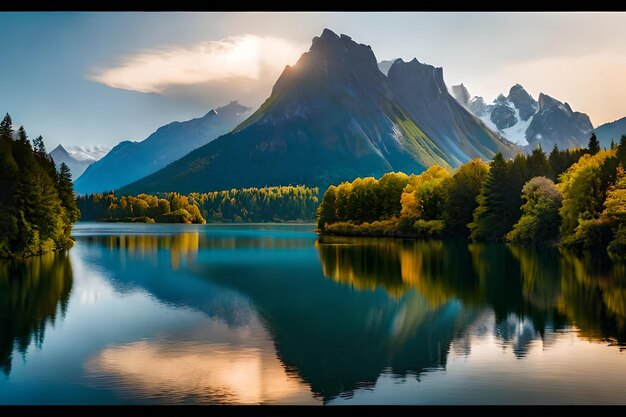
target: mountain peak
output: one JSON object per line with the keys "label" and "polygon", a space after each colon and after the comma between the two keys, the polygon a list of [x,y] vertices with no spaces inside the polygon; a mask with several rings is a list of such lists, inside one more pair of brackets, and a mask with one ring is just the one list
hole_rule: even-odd
{"label": "mountain peak", "polygon": [[223,106],[219,107],[215,110],[215,113],[223,117],[230,118],[240,117],[251,110],[251,108],[240,104],[237,100],[234,100]]}
{"label": "mountain peak", "polygon": [[509,99],[519,111],[520,118],[525,121],[527,120],[537,111],[538,105],[537,103],[527,91],[520,84],[516,84],[509,89],[508,101]]}
{"label": "mountain peak", "polygon": [[388,77],[400,76],[405,77],[410,75],[411,73],[413,77],[417,77],[427,82],[423,85],[433,85],[437,88],[439,93],[443,90],[447,90],[443,77],[443,70],[441,67],[437,67],[424,63],[419,62],[416,57],[407,62],[401,59],[397,59],[390,68],[388,73]]}
{"label": "mountain peak", "polygon": [[[340,36],[328,29],[324,29],[321,36],[313,38],[309,51],[315,55],[320,53],[330,58],[334,56],[351,56],[352,59],[356,58],[365,59],[373,59],[375,65],[378,66],[374,55],[369,45],[361,44],[357,43],[349,36],[342,34]],[[366,58],[362,57],[369,56]]]}
{"label": "mountain peak", "polygon": [[317,38],[321,40],[329,40],[331,39],[336,40],[340,38],[336,33],[331,30],[327,28],[324,28],[321,35],[318,37],[314,37],[313,40],[314,44]]}
{"label": "mountain peak", "polygon": [[565,108],[561,102],[554,98],[546,94],[542,93],[540,93],[538,101],[539,111],[544,110],[552,106],[559,106]]}
{"label": "mountain peak", "polygon": [[70,155],[69,154],[65,148],[60,144],[54,149],[54,150],[49,153],[62,153],[68,155]]}
{"label": "mountain peak", "polygon": [[499,140],[451,97],[443,81],[442,69],[420,63],[415,59],[408,63],[398,60],[394,62],[387,78],[381,71],[371,47],[327,29],[313,39],[310,49],[302,54],[295,65],[285,68],[274,85],[271,94],[258,110],[231,132],[199,148],[153,174],[123,188],[120,193],[171,191],[182,192],[284,184],[300,184],[322,187],[358,177],[379,176],[388,171],[420,172],[434,163],[455,166],[476,157],[491,158],[497,151],[512,157],[516,151],[510,143]]}

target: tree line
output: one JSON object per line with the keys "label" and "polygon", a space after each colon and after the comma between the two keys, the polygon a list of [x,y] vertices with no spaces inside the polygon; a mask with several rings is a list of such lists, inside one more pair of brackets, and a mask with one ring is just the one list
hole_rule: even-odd
{"label": "tree line", "polygon": [[626,255],[626,135],[610,149],[601,150],[594,133],[586,148],[559,150],[556,144],[548,156],[539,146],[530,155],[518,154],[514,159],[505,160],[501,153],[496,154],[490,164],[478,159],[471,160],[452,172],[434,164],[421,174],[409,176],[403,173],[389,173],[378,179],[372,177],[362,178],[329,187],[323,196],[317,213],[318,227],[323,234],[336,235],[408,236],[427,238],[463,238],[475,241],[506,241],[527,244],[555,244],[579,250],[605,248],[613,255]]}
{"label": "tree line", "polygon": [[30,256],[70,247],[73,242],[70,238],[72,226],[81,216],[77,207],[69,168],[63,162],[58,172],[54,162],[47,152],[41,135],[30,141],[23,126],[15,132],[10,115],[6,115],[0,123],[0,258]]}
{"label": "tree line", "polygon": [[78,196],[78,205],[82,213],[82,220],[101,221],[132,221],[182,223],[229,222],[314,221],[318,202],[319,189],[302,186],[273,186],[271,187],[235,189],[202,193],[191,193],[186,196],[173,192],[156,195],[140,194],[136,196],[123,196],[118,198],[113,192]]}

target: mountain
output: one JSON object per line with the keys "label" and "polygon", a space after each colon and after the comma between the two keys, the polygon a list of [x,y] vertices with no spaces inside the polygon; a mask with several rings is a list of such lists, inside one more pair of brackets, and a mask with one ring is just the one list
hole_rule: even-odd
{"label": "mountain", "polygon": [[510,88],[508,96],[501,94],[490,104],[486,104],[482,97],[474,97],[466,102],[464,94],[454,94],[457,101],[478,117],[493,131],[525,148],[528,152],[540,144],[548,152],[556,143],[561,149],[586,146],[593,129],[590,119],[586,114],[573,111],[568,103],[563,103],[541,92],[537,102],[521,85],[517,84]]}
{"label": "mountain", "polygon": [[547,150],[551,149],[554,144],[558,145],[562,149],[576,147],[586,147],[593,131],[593,127],[589,118],[586,114],[573,111],[568,103],[563,103],[542,93],[539,96],[537,114],[536,112],[526,132],[526,138],[532,148],[540,145]]}
{"label": "mountain", "polygon": [[88,160],[80,160],[72,156],[62,145],[58,145],[54,150],[49,153],[55,163],[58,171],[61,163],[65,163],[70,169],[71,174],[73,179],[76,180],[87,168],[92,162]]}
{"label": "mountain", "polygon": [[595,130],[596,135],[599,140],[602,147],[609,148],[612,140],[613,140],[615,144],[619,144],[621,136],[626,134],[626,116],[613,122],[607,123],[597,127]]}
{"label": "mountain", "polygon": [[147,138],[140,142],[123,141],[117,145],[100,160],[90,166],[75,182],[75,191],[79,194],[86,194],[113,190],[137,180],[162,168],[193,150],[230,131],[245,118],[250,109],[234,101],[227,105],[210,111],[202,117],[182,122],[173,122],[159,128]]}
{"label": "mountain", "polygon": [[[413,89],[411,83],[419,81],[419,73],[412,79],[413,64],[406,73],[398,60],[390,69],[390,75],[398,64],[397,75],[388,79],[379,69],[375,56],[369,46],[356,43],[348,36],[325,29],[321,35],[314,38],[310,50],[304,53],[293,67],[287,66],[275,84],[270,96],[255,113],[231,132],[196,150],[161,170],[121,189],[119,193],[129,193],[169,191],[191,192],[256,186],[298,184],[322,187],[357,177],[378,176],[390,171],[420,172],[432,164],[456,165],[458,157],[468,148],[464,161],[476,156],[490,158],[500,149],[511,157],[516,151],[512,144],[499,140],[476,149],[470,144],[451,157],[411,118],[410,113],[423,116],[419,107],[408,109],[400,103],[412,104],[420,98],[397,97],[397,91],[403,82]],[[414,88],[415,93],[437,89],[447,95],[447,89],[432,80],[433,86]],[[447,138],[446,145],[461,141],[459,136]],[[425,128],[439,132],[439,122]],[[457,110],[465,112],[468,120],[477,120],[457,105]],[[449,134],[461,134],[450,128]]]}

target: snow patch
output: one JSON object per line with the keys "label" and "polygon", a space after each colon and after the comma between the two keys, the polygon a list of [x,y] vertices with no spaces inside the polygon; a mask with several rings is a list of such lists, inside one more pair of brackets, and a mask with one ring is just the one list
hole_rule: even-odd
{"label": "snow patch", "polygon": [[87,161],[94,162],[100,159],[104,156],[109,152],[110,148],[104,146],[98,145],[86,146],[75,145],[73,146],[68,146],[66,149],[69,154],[75,159],[79,161]]}
{"label": "snow patch", "polygon": [[396,123],[392,123],[392,135],[394,139],[395,139],[397,143],[401,143],[403,136],[402,132],[399,127]]}
{"label": "snow patch", "polygon": [[515,111],[515,116],[518,121],[515,125],[501,131],[504,136],[511,141],[521,146],[525,146],[529,144],[526,138],[526,131],[528,128],[534,117],[534,115],[530,117],[525,121],[520,118],[519,109],[513,107]]}
{"label": "snow patch", "polygon": [[492,131],[500,134],[511,142],[521,146],[525,146],[529,144],[526,138],[526,131],[533,119],[534,115],[525,121],[522,120],[519,113],[519,109],[515,107],[513,103],[507,100],[506,105],[515,111],[515,115],[517,122],[516,124],[508,128],[500,130],[490,119],[491,111],[487,112],[483,115],[479,117],[485,124]]}

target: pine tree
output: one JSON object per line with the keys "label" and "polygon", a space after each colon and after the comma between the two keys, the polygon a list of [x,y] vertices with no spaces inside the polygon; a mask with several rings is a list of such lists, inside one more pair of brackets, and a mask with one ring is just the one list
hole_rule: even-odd
{"label": "pine tree", "polygon": [[471,236],[472,240],[484,240],[493,241],[502,240],[504,236],[512,227],[516,220],[511,218],[507,201],[510,189],[509,176],[507,164],[501,153],[497,153],[494,157],[491,166],[490,171],[481,188],[481,191],[477,198],[478,206],[474,211],[473,218],[473,222],[468,225],[471,232]]}
{"label": "pine tree", "polygon": [[[45,151],[43,138],[39,137],[33,141],[34,150],[23,126],[14,135],[10,118],[7,114],[0,124],[0,257],[27,256],[64,248],[70,243],[69,236],[63,232],[71,230],[71,223],[77,219],[78,215],[71,185],[71,177],[64,176],[62,183],[59,183],[54,164]],[[59,193],[60,188],[64,190],[65,204],[69,210],[62,205]]]}
{"label": "pine tree", "polygon": [[593,155],[597,154],[601,149],[600,148],[600,144],[594,132],[592,135],[590,139],[589,140],[588,146],[587,148],[590,154]]}
{"label": "pine tree", "polygon": [[63,162],[60,166],[57,183],[58,192],[61,203],[65,210],[68,216],[68,222],[70,225],[78,220],[80,216],[80,212],[78,208],[72,182],[72,176],[69,167]]}
{"label": "pine tree", "polygon": [[618,162],[622,164],[622,167],[626,169],[626,135],[622,135],[620,139],[620,142],[618,146],[617,144],[617,151],[616,156],[618,160]]}
{"label": "pine tree", "polygon": [[12,121],[10,115],[7,113],[0,124],[0,137],[8,140],[13,138],[13,134]]}
{"label": "pine tree", "polygon": [[547,158],[545,153],[541,147],[539,146],[534,149],[530,156],[528,156],[527,161],[527,166],[528,170],[527,175],[529,177],[543,176],[548,177],[551,173],[550,165]]}

